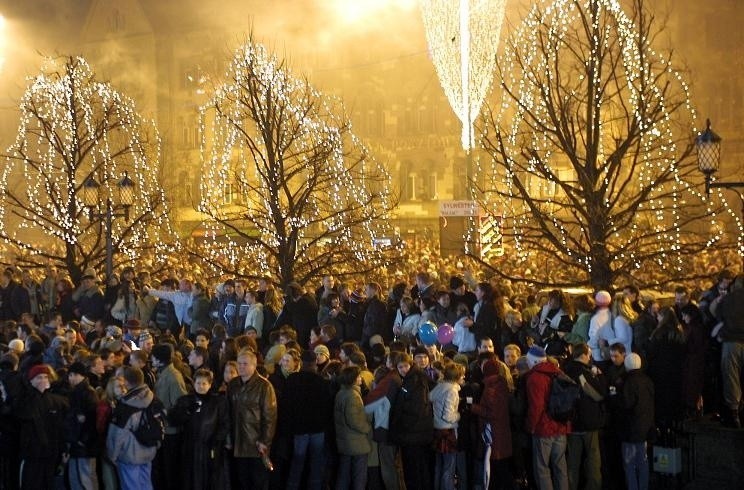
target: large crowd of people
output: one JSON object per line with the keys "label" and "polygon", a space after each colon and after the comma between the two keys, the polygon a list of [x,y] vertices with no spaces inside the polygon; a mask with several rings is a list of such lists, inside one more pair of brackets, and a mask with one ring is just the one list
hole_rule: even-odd
{"label": "large crowd of people", "polygon": [[222,277],[209,283],[183,269],[171,268],[156,276],[134,267],[123,268],[115,280],[101,281],[95,269],[85,270],[78,286],[52,265],[40,276],[7,267],[0,276],[0,488],[143,489],[284,488],[337,489],[649,488],[649,442],[679,430],[683,421],[706,414],[733,428],[740,428],[741,374],[744,357],[744,278],[724,269],[714,275],[712,287],[696,292],[677,286],[674,304],[644,303],[637,287],[630,282],[614,294],[604,291],[572,297],[560,290],[549,291],[543,301],[527,286],[488,279],[453,260],[428,258],[424,267],[390,271],[383,284],[362,278],[344,283],[327,274],[309,289],[293,282],[281,288],[269,278]]}

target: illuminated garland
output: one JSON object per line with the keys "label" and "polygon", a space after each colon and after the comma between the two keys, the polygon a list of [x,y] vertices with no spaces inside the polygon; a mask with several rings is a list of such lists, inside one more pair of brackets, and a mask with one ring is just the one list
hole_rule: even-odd
{"label": "illuminated garland", "polygon": [[[114,220],[112,234],[114,243],[120,252],[134,259],[143,245],[155,245],[158,251],[165,251],[164,239],[171,243],[173,236],[167,216],[168,209],[162,187],[157,181],[159,174],[160,142],[154,122],[145,120],[136,112],[134,102],[105,83],[97,81],[88,63],[80,57],[46,60],[39,75],[31,78],[20,104],[20,121],[15,142],[9,149],[5,167],[0,175],[0,193],[4,197],[0,210],[0,234],[6,242],[39,257],[40,264],[50,260],[65,263],[65,244],[70,245],[78,262],[96,265],[102,262],[105,246],[101,238],[102,224],[100,220],[89,221],[83,198],[82,184],[90,174],[100,183],[102,193],[114,196],[120,179],[126,170],[135,183],[136,199],[130,210],[130,222],[120,219]],[[41,233],[50,240],[40,244],[30,243],[29,230]]]}
{"label": "illuminated garland", "polygon": [[503,17],[505,10],[506,0],[422,0],[421,6],[429,51],[442,87],[452,108],[462,124],[461,142],[464,149],[469,150],[474,147],[474,121],[478,116],[491,84]]}
{"label": "illuminated garland", "polygon": [[[355,135],[339,101],[324,97],[303,79],[295,77],[262,46],[249,42],[238,50],[226,75],[227,83],[220,87],[201,111],[201,130],[203,137],[201,148],[202,172],[200,211],[207,216],[208,259],[231,269],[250,267],[245,273],[281,275],[278,264],[280,254],[287,253],[297,262],[296,278],[327,260],[329,265],[316,273],[354,264],[381,264],[386,260],[384,251],[373,246],[374,238],[393,234],[387,220],[391,205],[390,176]],[[226,197],[226,188],[235,192]]]}
{"label": "illuminated garland", "polygon": [[[588,275],[584,278],[576,277],[577,283],[587,279],[598,264],[592,261],[589,227],[605,212],[606,221],[600,224],[607,234],[593,240],[603,240],[614,269],[629,272],[644,267],[659,267],[673,274],[684,268],[683,254],[721,241],[720,231],[693,247],[687,233],[692,220],[680,212],[700,208],[698,215],[720,229],[717,213],[720,199],[708,200],[702,195],[700,182],[691,182],[694,172],[694,152],[690,154],[692,136],[678,129],[694,125],[695,113],[691,106],[688,86],[664,54],[655,51],[617,0],[556,0],[535,5],[509,42],[501,68],[503,96],[500,110],[483,135],[493,159],[491,169],[477,169],[488,176],[486,207],[493,212],[507,216],[514,248],[520,258],[527,259],[538,247],[553,251],[566,267],[576,267]],[[588,211],[588,186],[601,194],[601,210]],[[726,207],[741,231],[743,223]],[[628,141],[629,148],[617,149]],[[588,112],[596,116],[587,122]]]}

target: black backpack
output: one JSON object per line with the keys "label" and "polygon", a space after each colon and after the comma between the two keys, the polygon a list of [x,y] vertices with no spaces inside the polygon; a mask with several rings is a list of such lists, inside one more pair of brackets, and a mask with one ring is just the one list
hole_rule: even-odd
{"label": "black backpack", "polygon": [[165,433],[164,408],[161,402],[155,397],[150,405],[141,411],[140,420],[136,427],[132,429],[132,432],[139,443],[147,447],[159,447],[164,439]]}
{"label": "black backpack", "polygon": [[547,411],[549,417],[556,422],[565,423],[570,421],[575,417],[576,411],[576,406],[581,394],[581,387],[572,379],[562,372],[551,375],[551,383]]}

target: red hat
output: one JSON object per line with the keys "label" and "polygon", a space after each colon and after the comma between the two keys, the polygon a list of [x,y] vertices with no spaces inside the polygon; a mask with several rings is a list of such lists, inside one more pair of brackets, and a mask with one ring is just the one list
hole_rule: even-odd
{"label": "red hat", "polygon": [[40,365],[35,365],[31,367],[29,371],[27,376],[29,381],[34,379],[37,375],[46,374],[51,377],[55,376],[54,375],[54,371],[50,365],[44,364],[38,364]]}

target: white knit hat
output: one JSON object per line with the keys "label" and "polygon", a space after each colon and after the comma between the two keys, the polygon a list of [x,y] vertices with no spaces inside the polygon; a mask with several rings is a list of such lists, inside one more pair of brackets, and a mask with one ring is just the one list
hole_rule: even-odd
{"label": "white knit hat", "polygon": [[624,360],[624,364],[626,371],[638,370],[641,369],[642,364],[641,357],[636,353],[629,353]]}

